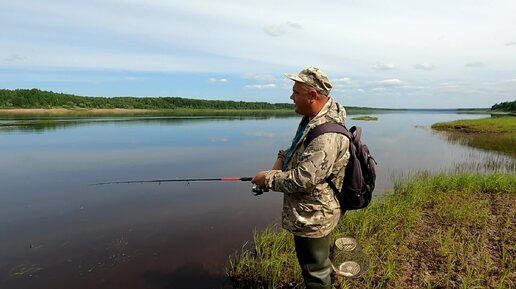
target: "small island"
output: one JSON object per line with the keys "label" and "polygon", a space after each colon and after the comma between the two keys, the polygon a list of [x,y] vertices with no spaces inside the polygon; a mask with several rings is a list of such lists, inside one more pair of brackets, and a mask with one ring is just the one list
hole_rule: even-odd
{"label": "small island", "polygon": [[356,117],[352,117],[352,120],[370,121],[375,121],[379,119],[377,117],[367,116],[358,116]]}

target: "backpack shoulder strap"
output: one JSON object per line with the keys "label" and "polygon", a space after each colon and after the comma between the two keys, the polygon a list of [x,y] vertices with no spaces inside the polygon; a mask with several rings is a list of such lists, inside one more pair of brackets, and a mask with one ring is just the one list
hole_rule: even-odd
{"label": "backpack shoulder strap", "polygon": [[[337,123],[325,123],[315,127],[309,131],[305,139],[304,144],[306,148],[316,137],[317,137],[325,133],[333,133],[333,132],[342,134],[346,136],[350,141],[350,146],[353,139],[353,132],[357,129],[353,126],[353,131],[350,132],[343,124]],[[337,196],[340,192],[328,176],[325,180]]]}
{"label": "backpack shoulder strap", "polygon": [[315,127],[309,131],[304,141],[304,144],[306,148],[313,140],[314,139],[321,135],[325,133],[339,133],[344,135],[350,139],[351,141],[352,137],[352,134],[347,130],[343,124],[337,123],[325,123]]}

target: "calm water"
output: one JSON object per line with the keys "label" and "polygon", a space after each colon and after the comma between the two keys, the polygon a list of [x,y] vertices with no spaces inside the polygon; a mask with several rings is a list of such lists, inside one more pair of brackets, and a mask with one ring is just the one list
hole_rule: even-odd
{"label": "calm water", "polygon": [[[91,186],[87,184],[114,180],[233,177],[252,176],[259,170],[269,168],[275,160],[277,150],[288,147],[299,118],[169,118],[165,117],[143,118],[117,118],[67,119],[30,128],[2,129],[0,135],[0,288],[223,288],[230,288],[231,283],[224,279],[223,268],[229,256],[252,237],[252,231],[280,221],[282,195],[273,192],[257,197],[251,195],[250,183],[236,182],[134,184]],[[469,118],[478,118],[483,116],[448,113],[407,113],[378,114],[379,121],[368,122],[348,120],[348,125],[363,126],[364,137],[378,163],[377,195],[390,189],[394,178],[421,170],[444,170],[464,162],[503,157],[496,154],[448,143],[445,138],[431,131],[430,126],[433,122]],[[15,121],[5,119],[0,122],[11,123]]]}

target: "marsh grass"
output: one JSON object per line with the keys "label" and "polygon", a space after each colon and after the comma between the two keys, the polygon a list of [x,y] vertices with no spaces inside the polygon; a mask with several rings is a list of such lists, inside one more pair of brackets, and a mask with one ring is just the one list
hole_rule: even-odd
{"label": "marsh grass", "polygon": [[516,132],[510,133],[472,133],[450,132],[440,132],[439,135],[451,143],[456,144],[472,147],[486,151],[495,151],[500,152],[513,157],[516,157]]}
{"label": "marsh grass", "polygon": [[473,161],[460,162],[452,164],[452,168],[449,172],[481,172],[485,173],[489,172],[504,173],[516,173],[516,158],[514,158],[503,156],[492,156],[494,155],[481,156],[482,160],[481,162],[475,161],[480,156],[476,155],[472,154],[466,159],[473,160]]}
{"label": "marsh grass", "polygon": [[458,120],[447,122],[436,123],[431,126],[433,129],[443,131],[457,131],[469,133],[516,133],[516,117],[497,117],[495,118],[487,118],[467,120]]}
{"label": "marsh grass", "polygon": [[356,120],[369,121],[374,121],[378,120],[378,117],[366,116],[358,116],[356,117],[352,117],[352,120]]}
{"label": "marsh grass", "polygon": [[[355,236],[370,257],[369,271],[360,279],[338,279],[335,286],[339,288],[514,288],[516,284],[516,226],[516,178],[514,174],[463,173],[433,175],[428,173],[421,173],[411,179],[397,182],[393,191],[376,200],[366,209],[346,213],[333,233],[334,237],[341,235]],[[298,288],[302,282],[294,251],[291,234],[281,230],[267,229],[254,235],[255,250],[244,250],[233,257],[226,273],[242,288]]]}
{"label": "marsh grass", "polygon": [[464,145],[480,149],[500,152],[512,157],[516,157],[516,117],[499,117],[497,118],[488,118],[469,120],[459,120],[441,123],[436,123],[432,125],[432,129],[443,132],[439,134],[452,143]]}

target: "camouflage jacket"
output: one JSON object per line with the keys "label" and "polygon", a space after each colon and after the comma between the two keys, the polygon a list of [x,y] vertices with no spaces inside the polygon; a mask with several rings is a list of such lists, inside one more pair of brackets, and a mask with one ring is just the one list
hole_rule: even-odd
{"label": "camouflage jacket", "polygon": [[[340,188],[344,174],[344,170],[349,158],[349,153],[348,149],[349,141],[345,136],[337,133],[326,133],[316,138],[305,148],[304,141],[309,130],[318,125],[328,122],[344,123],[346,113],[342,106],[330,98],[323,108],[313,119],[309,121],[300,139],[295,146],[292,155],[288,161],[286,171],[272,170],[265,172],[265,183],[267,188],[284,193],[284,197],[282,217],[282,227],[298,236],[316,238],[324,237],[330,233],[337,224],[340,218],[340,207],[335,194],[324,179],[329,176],[336,186]],[[284,154],[288,151],[280,151],[280,154]]]}

